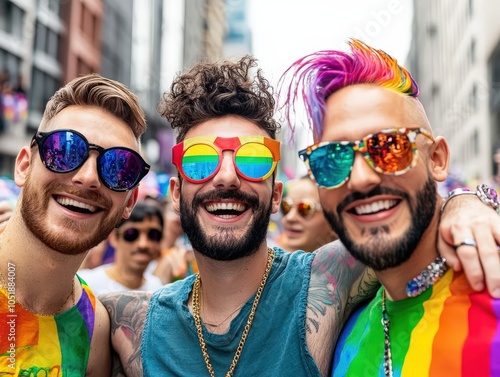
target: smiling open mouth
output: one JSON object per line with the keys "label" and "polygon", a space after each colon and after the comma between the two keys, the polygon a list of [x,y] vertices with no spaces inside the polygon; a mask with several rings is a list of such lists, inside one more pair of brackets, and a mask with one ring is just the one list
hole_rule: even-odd
{"label": "smiling open mouth", "polygon": [[238,203],[228,203],[226,202],[222,203],[211,203],[206,205],[205,208],[208,212],[216,216],[227,218],[238,216],[245,212],[247,208],[246,204]]}
{"label": "smiling open mouth", "polygon": [[55,199],[59,204],[68,209],[74,212],[89,214],[95,213],[98,209],[97,207],[71,199],[67,198],[59,197],[55,197]]}
{"label": "smiling open mouth", "polygon": [[350,211],[358,215],[364,215],[373,214],[381,211],[390,209],[396,206],[400,201],[398,200],[382,200],[371,203],[357,206]]}

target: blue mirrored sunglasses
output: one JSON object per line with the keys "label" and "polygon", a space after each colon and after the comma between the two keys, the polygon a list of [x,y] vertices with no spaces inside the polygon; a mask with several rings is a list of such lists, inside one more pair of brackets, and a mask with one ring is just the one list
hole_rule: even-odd
{"label": "blue mirrored sunglasses", "polygon": [[47,170],[57,173],[66,173],[71,172],[81,167],[87,159],[91,150],[98,151],[97,164],[99,180],[109,189],[115,191],[129,191],[138,185],[143,177],[148,173],[150,167],[136,151],[125,147],[116,147],[105,149],[95,144],[91,144],[83,135],[76,131],[69,129],[62,129],[49,132],[38,132],[33,136],[31,147],[37,144],[40,157]]}

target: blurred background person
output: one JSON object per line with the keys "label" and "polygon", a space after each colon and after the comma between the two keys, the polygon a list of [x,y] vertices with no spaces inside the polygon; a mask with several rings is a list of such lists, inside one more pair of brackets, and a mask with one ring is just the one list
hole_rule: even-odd
{"label": "blurred background person", "polygon": [[165,227],[162,240],[161,255],[156,264],[152,263],[150,267],[154,274],[160,278],[163,284],[166,284],[198,272],[198,269],[191,246],[181,227],[180,218],[179,214],[172,209],[170,201],[166,200],[164,210]]}
{"label": "blurred background person", "polygon": [[286,184],[283,198],[281,204],[281,212],[282,216],[281,220],[283,229],[278,242],[281,247],[289,251],[302,250],[311,252],[326,244],[335,240],[338,238],[336,234],[331,228],[324,216],[319,200],[319,196],[317,187],[308,176],[306,176],[290,181]]}
{"label": "blurred background person", "polygon": [[83,278],[96,294],[118,291],[134,290],[153,291],[162,286],[161,280],[157,277],[146,271],[149,263],[160,255],[164,221],[162,211],[156,206],[139,201],[134,208],[129,219],[125,220],[109,235],[108,240],[115,251],[115,259],[113,263],[101,265],[92,269],[83,269],[78,271],[78,275]]}
{"label": "blurred background person", "polygon": [[[100,243],[96,246],[94,248],[90,249],[87,255],[81,265],[79,270],[88,269],[92,269],[97,267],[103,264],[110,263],[113,261],[104,262],[104,257],[107,251],[111,246],[107,238]],[[115,253],[113,249],[113,254]],[[114,254],[113,258],[114,259]]]}

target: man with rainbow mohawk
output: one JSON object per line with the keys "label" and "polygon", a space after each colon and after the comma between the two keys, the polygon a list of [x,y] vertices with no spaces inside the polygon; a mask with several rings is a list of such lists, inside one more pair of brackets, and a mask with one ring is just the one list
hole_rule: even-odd
{"label": "man with rainbow mohawk", "polygon": [[[436,182],[446,180],[449,161],[448,145],[442,136],[434,136],[424,110],[417,98],[420,89],[409,73],[394,58],[357,40],[350,40],[350,52],[322,51],[307,56],[294,63],[284,75],[293,74],[288,86],[282,85],[286,91],[286,116],[289,121],[299,96],[304,100],[316,143],[299,152],[319,188],[320,200],[326,218],[350,253],[358,260],[372,268],[382,285],[374,299],[355,310],[344,327],[334,352],[332,376],[411,376],[500,376],[500,301],[497,292],[473,289],[455,263],[455,270],[448,268],[449,263],[438,254],[437,239],[440,212],[446,207],[456,206],[458,200],[443,199],[438,195]],[[478,250],[490,253],[494,266],[499,265],[495,241],[500,243],[500,234],[487,235],[474,227],[470,229],[454,229],[453,234],[456,252],[469,253]],[[481,184],[476,194],[485,203],[497,209],[496,192]]]}

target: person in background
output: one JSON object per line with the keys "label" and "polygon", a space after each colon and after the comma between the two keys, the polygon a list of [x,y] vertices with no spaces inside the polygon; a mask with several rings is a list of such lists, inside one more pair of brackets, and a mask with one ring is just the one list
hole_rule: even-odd
{"label": "person in background", "polygon": [[163,215],[157,206],[139,201],[135,206],[129,218],[124,220],[108,237],[108,241],[115,250],[115,258],[113,263],[101,265],[92,269],[80,269],[77,274],[90,286],[94,293],[98,295],[104,293],[129,290],[154,291],[163,285],[158,277],[146,272],[150,262],[159,256],[161,239],[164,226]]}
{"label": "person in background", "polygon": [[198,270],[196,262],[192,248],[183,231],[181,225],[180,216],[173,209],[170,201],[166,201],[164,211],[166,224],[162,241],[162,250],[161,255],[158,259],[153,274],[160,278],[163,284],[166,284],[178,280],[197,272]]}
{"label": "person in background", "polygon": [[[276,178],[276,169],[280,156],[280,142],[275,139],[279,126],[274,117],[275,102],[270,84],[256,67],[256,60],[248,55],[235,62],[201,62],[176,78],[160,105],[161,113],[178,133],[172,157],[180,175],[170,179],[170,195],[174,211],[179,212],[182,227],[193,247],[199,272],[161,288],[153,294],[145,292],[122,292],[101,296],[110,315],[112,324],[112,343],[115,353],[114,373],[118,375],[139,376],[234,376],[326,376],[330,368],[333,348],[344,321],[354,306],[374,293],[378,286],[363,265],[354,260],[337,241],[328,244],[314,253],[298,252],[290,253],[278,248],[269,248],[266,239],[270,215],[279,211],[283,186]],[[445,219],[454,207],[455,202],[470,203],[459,212],[466,215],[454,219],[467,227],[471,212],[485,212],[489,209],[481,202],[454,199],[442,214]],[[500,230],[500,219],[485,216]]]}
{"label": "person in background", "polygon": [[[109,318],[107,312],[88,286],[76,273],[88,250],[104,240],[118,223],[129,216],[137,200],[138,186],[150,167],[140,156],[140,137],[146,128],[145,117],[136,96],[120,83],[93,74],[76,78],[57,91],[48,102],[40,124],[30,145],[22,148],[15,161],[14,180],[22,189],[15,208],[0,237],[0,375],[29,376],[51,375],[55,373],[66,376],[107,376],[110,370]],[[113,170],[117,165],[129,172],[126,180],[117,180]]]}
{"label": "person in background", "polygon": [[[350,51],[320,51],[304,57],[291,66],[295,84],[287,97],[292,99],[298,88],[308,87],[302,94],[318,137],[317,143],[299,152],[319,188],[320,201],[328,221],[350,253],[359,261],[373,269],[382,286],[371,301],[355,310],[343,330],[335,349],[332,376],[491,376],[500,376],[500,299],[492,297],[487,290],[474,291],[463,273],[451,270],[437,250],[437,233],[441,212],[450,203],[438,194],[437,183],[446,180],[449,161],[449,151],[445,138],[434,136],[424,109],[418,99],[419,89],[411,75],[390,56],[357,40],[350,40]],[[499,204],[496,193],[485,185],[480,185],[475,193],[469,192],[497,211]],[[478,247],[479,237],[465,229],[454,244],[457,250]],[[492,248],[498,265],[496,243],[500,241],[500,233],[494,233],[481,240]],[[452,197],[463,192],[453,192]]]}
{"label": "person in background", "polygon": [[80,264],[79,270],[92,269],[102,265],[105,254],[109,244],[108,239],[106,239],[100,242],[97,246],[90,249],[81,265]]}
{"label": "person in background", "polygon": [[290,251],[301,250],[312,252],[324,245],[337,239],[337,236],[328,223],[324,216],[319,200],[318,190],[316,185],[307,174],[306,176],[287,182],[284,191],[284,196],[281,202],[282,223],[283,231],[279,239],[280,246],[284,249]]}

